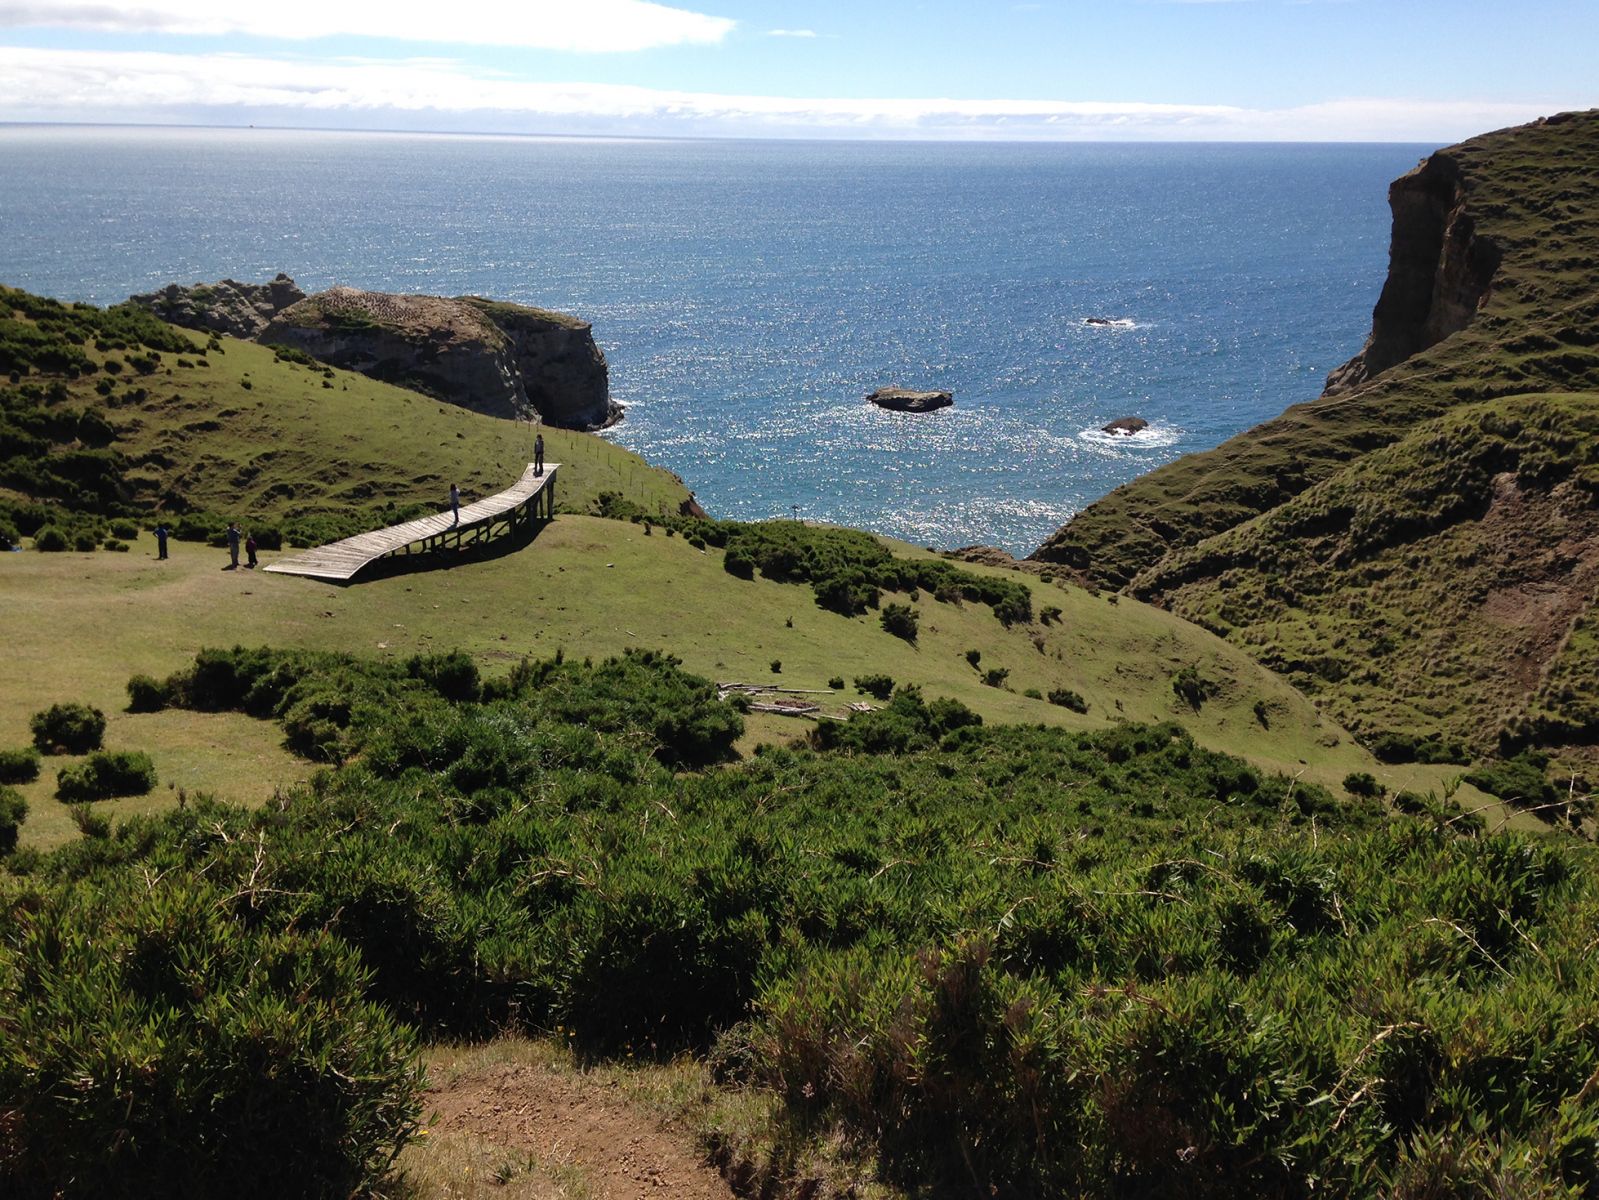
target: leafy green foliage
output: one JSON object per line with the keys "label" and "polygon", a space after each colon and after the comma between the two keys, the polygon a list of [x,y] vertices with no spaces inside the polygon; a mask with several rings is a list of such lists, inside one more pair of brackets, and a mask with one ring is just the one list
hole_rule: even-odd
{"label": "leafy green foliage", "polygon": [[78,803],[145,794],[153,789],[157,780],[155,768],[147,753],[135,751],[98,751],[89,755],[83,762],[63,767],[58,771],[56,797],[64,802]]}
{"label": "leafy green foliage", "polygon": [[1370,798],[1380,797],[1385,790],[1378,780],[1370,772],[1353,772],[1344,777],[1343,784],[1345,791],[1354,796]]}
{"label": "leafy green foliage", "polygon": [[9,1116],[0,1167],[0,1191],[22,1200],[67,1195],[129,1197],[154,1195],[345,1196],[376,1183],[417,1121],[414,1042],[392,1016],[363,997],[368,975],[352,952],[329,933],[262,930],[251,915],[251,899],[218,890],[197,879],[140,881],[119,875],[91,887],[0,886],[0,1087]]}
{"label": "leafy green foliage", "polygon": [[918,613],[908,605],[896,603],[889,603],[883,607],[880,616],[880,622],[885,632],[911,643],[916,641],[918,629]]}
{"label": "leafy green foliage", "polygon": [[40,754],[37,748],[27,747],[18,749],[0,750],[0,784],[14,784],[31,782],[39,777],[41,770]]}
{"label": "leafy green foliage", "polygon": [[0,786],[0,857],[8,856],[15,851],[21,826],[26,818],[28,810],[27,801],[16,788],[8,786]]}
{"label": "leafy green foliage", "polygon": [[887,700],[894,690],[895,682],[892,677],[881,673],[874,673],[855,677],[854,684],[858,690],[879,700]]}
{"label": "leafy green foliage", "polygon": [[1535,751],[1524,751],[1512,758],[1486,763],[1463,776],[1467,782],[1509,803],[1525,808],[1533,809],[1555,805],[1563,799],[1563,793],[1547,778],[1548,757]]}
{"label": "leafy green foliage", "polygon": [[1065,688],[1053,688],[1047,696],[1050,703],[1064,707],[1073,712],[1082,713],[1088,713],[1088,703],[1082,695],[1071,689]]}
{"label": "leafy green foliage", "polygon": [[[404,664],[241,650],[205,653],[182,692],[289,717],[296,695],[347,696],[352,760],[255,815],[205,802],[74,842],[29,877],[55,897],[203,886],[208,919],[246,926],[229,970],[256,961],[249,939],[318,938],[361,965],[365,998],[431,1034],[482,1032],[509,1018],[568,1028],[592,1052],[664,1053],[721,1041],[734,1074],[773,1087],[796,1123],[832,1127],[877,1158],[886,1179],[925,1192],[973,1188],[988,1194],[1374,1195],[1436,1167],[1428,1138],[1500,1145],[1529,1181],[1578,1186],[1597,1044],[1591,1035],[1591,930],[1599,911],[1589,847],[1487,834],[1433,800],[1400,817],[1202,749],[1177,726],[1120,726],[1097,733],[983,725],[964,706],[901,688],[884,709],[818,727],[812,748],[770,750],[703,774],[681,769],[730,745],[737,721],[708,684],[682,676],[670,658],[639,653],[604,663],[530,662],[482,685],[478,700],[450,700]],[[182,1094],[227,1057],[206,1047],[166,1078]],[[392,1079],[406,1060],[396,1052],[361,1074]],[[110,1021],[122,978],[92,996]],[[339,1090],[338,1076],[312,1069],[300,1084]],[[14,913],[0,916],[6,946],[20,945]],[[719,731],[707,741],[673,735],[668,727]]]}
{"label": "leafy green foliage", "polygon": [[940,601],[986,603],[1006,626],[1032,620],[1032,594],[1024,584],[965,571],[944,560],[899,558],[874,536],[860,531],[779,520],[754,523],[715,521],[689,516],[655,516],[611,491],[600,495],[597,510],[599,515],[641,523],[654,521],[706,545],[724,548],[724,569],[739,578],[753,578],[756,571],[774,581],[811,583],[818,606],[850,617],[878,607],[882,592],[927,591]]}
{"label": "leafy green foliage", "polygon": [[75,703],[56,703],[48,709],[34,714],[30,721],[34,746],[43,754],[82,754],[98,748],[101,744],[106,724],[104,713],[91,706]]}

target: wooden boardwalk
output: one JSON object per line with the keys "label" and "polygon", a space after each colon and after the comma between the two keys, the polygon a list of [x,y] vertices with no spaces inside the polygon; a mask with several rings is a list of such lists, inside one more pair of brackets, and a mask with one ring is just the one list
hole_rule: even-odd
{"label": "wooden boardwalk", "polygon": [[553,516],[557,463],[546,463],[541,476],[530,463],[521,478],[511,489],[460,507],[458,522],[449,511],[359,535],[283,558],[265,566],[264,571],[346,582],[371,563],[390,556],[459,549],[511,531],[542,516]]}

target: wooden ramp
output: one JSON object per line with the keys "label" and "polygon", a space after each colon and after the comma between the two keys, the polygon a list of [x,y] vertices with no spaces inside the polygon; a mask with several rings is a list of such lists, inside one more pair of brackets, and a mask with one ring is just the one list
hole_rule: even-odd
{"label": "wooden ramp", "polygon": [[557,463],[546,463],[540,475],[530,463],[519,481],[508,490],[460,507],[458,522],[449,511],[359,535],[278,560],[264,567],[265,571],[346,582],[371,563],[389,556],[463,548],[529,523],[541,515],[553,516]]}

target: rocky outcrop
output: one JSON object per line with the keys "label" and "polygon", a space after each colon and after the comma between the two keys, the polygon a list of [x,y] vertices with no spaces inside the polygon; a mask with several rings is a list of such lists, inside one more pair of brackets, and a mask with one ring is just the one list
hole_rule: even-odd
{"label": "rocky outcrop", "polygon": [[1373,329],[1360,354],[1329,374],[1325,387],[1328,396],[1349,390],[1377,374],[1465,328],[1488,297],[1502,254],[1493,242],[1477,234],[1477,222],[1468,205],[1468,191],[1459,162],[1445,151],[1427,157],[1417,168],[1389,185],[1389,204],[1393,214],[1389,273],[1373,313]]}
{"label": "rocky outcrop", "polygon": [[953,405],[952,392],[939,390],[929,391],[919,391],[894,387],[876,389],[865,397],[870,402],[888,410],[912,413],[923,413]]}
{"label": "rocky outcrop", "polygon": [[339,286],[308,297],[284,274],[268,285],[233,283],[170,288],[134,300],[174,323],[293,348],[327,364],[424,392],[441,400],[493,416],[540,420],[559,427],[593,430],[615,423],[623,411],[609,396],[607,364],[588,323],[565,314],[478,297],[452,298],[384,293]]}
{"label": "rocky outcrop", "polygon": [[1113,420],[1102,427],[1102,432],[1127,436],[1140,432],[1148,427],[1148,420],[1136,417],[1124,417]]}
{"label": "rocky outcrop", "polygon": [[160,291],[129,297],[131,302],[147,309],[170,323],[199,331],[224,334],[242,339],[253,339],[283,310],[305,299],[306,295],[287,274],[280,273],[268,284],[252,284],[226,279],[213,284],[197,283],[187,287],[173,283]]}

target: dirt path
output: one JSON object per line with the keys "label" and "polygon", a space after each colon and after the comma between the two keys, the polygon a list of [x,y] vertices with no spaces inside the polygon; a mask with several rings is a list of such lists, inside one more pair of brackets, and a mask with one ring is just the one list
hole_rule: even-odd
{"label": "dirt path", "polygon": [[522,1194],[550,1198],[571,1197],[586,1200],[680,1200],[732,1200],[733,1194],[713,1166],[707,1165],[683,1135],[663,1128],[657,1118],[628,1101],[613,1085],[538,1064],[499,1062],[436,1083],[424,1096],[424,1112],[432,1114],[431,1136],[454,1143],[494,1148],[523,1171]]}

